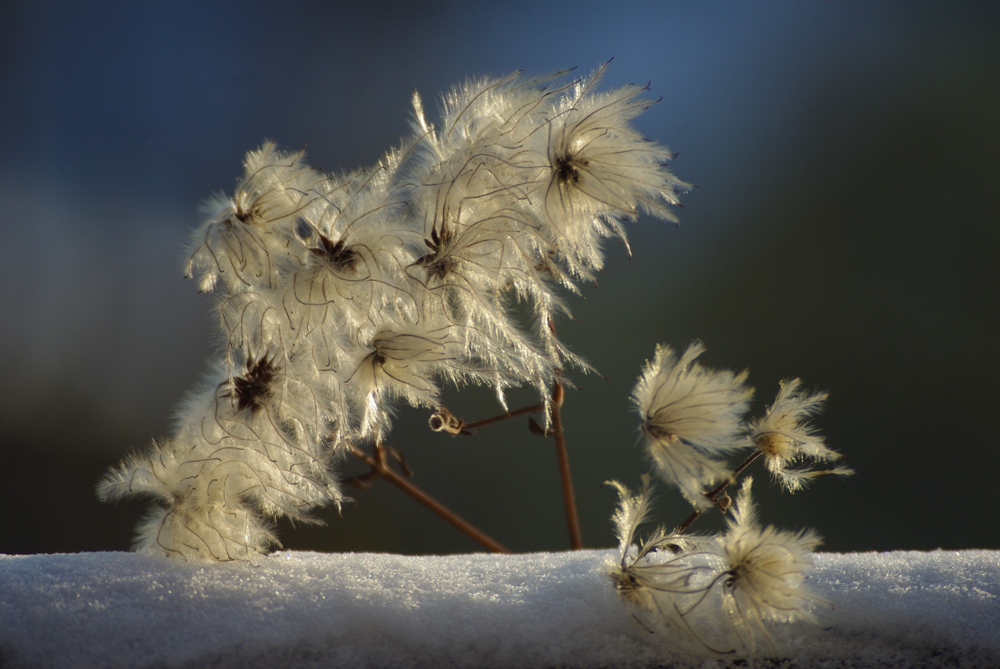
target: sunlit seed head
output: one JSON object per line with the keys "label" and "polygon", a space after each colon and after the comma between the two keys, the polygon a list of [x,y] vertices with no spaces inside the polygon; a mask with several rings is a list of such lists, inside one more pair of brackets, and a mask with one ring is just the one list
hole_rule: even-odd
{"label": "sunlit seed head", "polygon": [[794,440],[784,435],[776,433],[768,433],[760,436],[756,442],[756,446],[767,458],[784,460],[789,459],[794,456],[796,450]]}
{"label": "sunlit seed head", "polygon": [[238,411],[249,410],[251,414],[255,414],[264,406],[271,391],[271,385],[278,373],[272,359],[262,357],[255,361],[248,359],[246,365],[247,373],[233,379],[232,397],[234,397]]}
{"label": "sunlit seed head", "polygon": [[553,170],[555,178],[563,185],[579,185],[583,178],[581,169],[589,166],[590,162],[585,158],[579,158],[575,157],[570,153],[560,153],[555,156],[553,163]]}
{"label": "sunlit seed head", "polygon": [[344,239],[334,242],[324,235],[318,234],[319,246],[310,248],[311,253],[327,262],[334,269],[343,272],[353,272],[358,262],[359,257],[356,251],[347,245]]}

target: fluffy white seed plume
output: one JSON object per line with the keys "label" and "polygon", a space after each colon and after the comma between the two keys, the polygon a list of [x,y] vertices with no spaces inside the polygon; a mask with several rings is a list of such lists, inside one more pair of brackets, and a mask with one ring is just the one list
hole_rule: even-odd
{"label": "fluffy white seed plume", "polygon": [[611,518],[619,544],[619,559],[611,565],[610,575],[622,597],[646,616],[650,624],[677,628],[709,649],[715,650],[694,627],[689,617],[703,603],[717,581],[722,568],[714,538],[668,534],[661,525],[645,540],[635,544],[638,528],[649,520],[652,499],[650,478],[643,475],[641,492],[634,495],[626,486],[614,481],[609,482],[619,493],[619,505]]}
{"label": "fluffy white seed plume", "polygon": [[678,487],[692,504],[703,508],[707,503],[702,493],[703,487],[723,478],[728,474],[723,458],[735,450],[748,445],[743,434],[742,417],[746,413],[753,390],[745,384],[747,376],[745,371],[737,374],[727,370],[712,370],[695,361],[705,351],[701,342],[693,342],[678,359],[672,348],[665,345],[658,346],[653,361],[647,363],[633,392],[632,399],[642,419],[641,427],[649,454],[661,476],[670,484]]}
{"label": "fluffy white seed plume", "polygon": [[273,142],[267,142],[259,150],[248,153],[244,165],[244,173],[232,197],[216,196],[204,205],[203,210],[207,218],[194,236],[186,276],[197,277],[199,288],[202,292],[212,291],[221,278],[229,290],[274,286],[292,231],[292,223],[298,217],[311,215],[324,206],[320,194],[324,176],[304,163],[304,151],[290,154],[277,151]]}
{"label": "fluffy white seed plume", "polygon": [[823,438],[809,422],[810,418],[821,411],[828,395],[821,392],[807,392],[802,388],[800,378],[781,382],[778,395],[763,417],[751,421],[748,426],[749,436],[763,456],[768,470],[790,492],[798,491],[818,476],[826,474],[850,475],[854,472],[845,466],[829,469],[796,468],[792,467],[806,458],[819,461],[829,461],[839,459],[841,454],[827,447]]}
{"label": "fluffy white seed plume", "polygon": [[363,335],[354,355],[354,362],[343,367],[342,376],[343,387],[351,401],[357,420],[359,437],[380,441],[388,428],[390,410],[393,401],[401,400],[415,407],[433,408],[439,405],[441,383],[449,383],[457,387],[469,383],[494,386],[498,393],[515,382],[515,375],[505,370],[486,366],[480,358],[469,355],[462,328],[446,323],[442,325],[424,321],[420,323],[386,323],[373,332]]}
{"label": "fluffy white seed plume", "polygon": [[327,179],[327,190],[323,195],[326,206],[322,218],[312,221],[299,221],[297,237],[304,250],[302,263],[294,268],[283,303],[290,313],[311,307],[313,311],[326,317],[321,326],[329,330],[351,330],[379,318],[381,313],[414,315],[416,308],[416,300],[403,279],[404,269],[416,259],[411,248],[419,238],[419,232],[409,210],[411,203],[406,190],[395,183],[400,157],[397,152],[391,152],[375,167]]}
{"label": "fluffy white seed plume", "polygon": [[567,366],[590,369],[556,337],[554,321],[570,315],[558,291],[574,290],[604,264],[600,242],[609,235],[624,239],[621,221],[643,211],[667,220],[682,184],[667,171],[668,151],[637,136],[629,122],[649,104],[635,85],[604,93],[595,90],[603,68],[593,76],[563,84],[512,76],[466,82],[446,95],[439,124],[428,122],[418,95],[414,97],[414,133],[373,167],[329,176],[307,166],[302,152],[281,153],[271,141],[247,155],[234,194],[214,197],[205,207],[206,219],[194,235],[187,272],[204,292],[216,290],[224,345],[209,382],[184,403],[173,435],[108,475],[100,490],[106,500],[140,493],[155,496],[161,506],[139,530],[142,550],[219,560],[248,559],[274,543],[266,522],[281,515],[307,520],[310,508],[342,499],[327,464],[335,445],[384,437],[393,400],[424,407],[437,407],[442,383],[491,386],[504,407],[503,390],[514,385],[534,386],[547,405],[552,384]]}
{"label": "fluffy white seed plume", "polygon": [[[422,212],[423,243],[407,275],[427,294],[426,305],[457,324],[488,334],[495,348],[511,350],[518,357],[529,376],[521,380],[533,384],[543,393],[554,370],[562,366],[559,347],[549,345],[548,331],[537,326],[550,321],[556,314],[569,315],[551,285],[551,275],[545,260],[554,249],[539,229],[539,205],[529,197],[539,173],[538,161],[525,145],[548,117],[546,100],[554,91],[536,88],[515,74],[505,78],[470,81],[453,89],[446,97],[440,129],[430,125],[424,117],[419,99],[415,98],[417,127],[423,134],[423,145],[413,152],[412,165],[406,166],[415,183],[415,210]],[[521,302],[530,304],[536,315],[536,324],[519,323],[515,306]]]}
{"label": "fluffy white seed plume", "polygon": [[[628,575],[629,566],[640,557],[634,554],[634,545],[639,527],[650,519],[652,502],[651,489],[651,478],[643,474],[641,491],[635,495],[624,485],[616,481],[609,481],[605,484],[615,488],[619,497],[618,507],[612,516],[612,522],[616,538],[619,542],[619,560],[611,574],[621,589],[625,590],[636,580]],[[655,545],[657,539],[661,539],[666,533],[660,526],[653,534],[654,540],[643,545]]]}
{"label": "fluffy white seed plume", "polygon": [[[296,496],[306,500],[305,506],[322,504],[339,498],[327,476],[325,441],[338,432],[342,399],[336,393],[340,387],[325,385],[322,380],[303,373],[301,361],[274,354],[247,357],[244,368],[234,371],[216,386],[190,398],[184,405],[183,422],[177,434],[192,441],[202,438],[214,444],[246,446],[262,454],[268,462],[286,472],[283,477],[302,489]],[[319,486],[314,490],[306,490],[314,485]]]}
{"label": "fluffy white seed plume", "polygon": [[212,457],[216,449],[205,444],[193,445],[168,441],[155,444],[147,456],[132,456],[105,476],[98,488],[99,494],[106,502],[136,495],[151,497],[156,503],[138,527],[134,548],[139,552],[191,559],[206,559],[218,561],[249,560],[277,545],[277,539],[261,516],[240,500],[243,494],[258,486],[257,476],[239,460]]}
{"label": "fluffy white seed plume", "polygon": [[[641,490],[635,494],[627,487],[616,481],[610,481],[606,484],[614,487],[619,495],[619,504],[611,520],[619,543],[619,560],[612,565],[611,575],[619,591],[625,598],[648,612],[653,612],[662,607],[658,600],[663,600],[672,594],[681,594],[687,587],[691,574],[685,566],[669,558],[652,560],[660,550],[670,556],[682,552],[682,546],[689,544],[687,537],[670,537],[661,525],[647,539],[636,544],[639,527],[650,520],[652,501],[650,476],[643,475]],[[677,613],[672,602],[668,607],[669,613]]]}
{"label": "fluffy white seed plume", "polygon": [[641,212],[669,220],[676,220],[669,206],[678,203],[677,194],[690,188],[671,174],[664,165],[674,157],[667,149],[641,137],[630,125],[630,121],[648,108],[650,101],[643,97],[647,87],[629,85],[610,92],[595,92],[597,84],[605,69],[606,65],[591,76],[578,81],[570,94],[558,98],[545,131],[545,167],[542,183],[545,220],[549,223],[553,241],[574,272],[579,274],[585,268],[599,269],[604,264],[598,251],[601,237],[613,236],[626,240],[620,220],[631,219]]}
{"label": "fluffy white seed plume", "polygon": [[370,341],[361,344],[361,357],[354,366],[345,367],[343,381],[361,417],[362,435],[380,437],[388,403],[392,399],[401,399],[416,407],[432,407],[437,405],[439,394],[438,375],[455,360],[457,343],[451,338],[448,328],[425,329],[418,326],[403,327],[387,325],[372,333]]}
{"label": "fluffy white seed plume", "polygon": [[283,516],[309,523],[312,508],[341,501],[342,495],[328,472],[327,454],[319,452],[324,437],[319,434],[328,422],[310,387],[287,373],[284,359],[263,356],[247,360],[241,374],[232,378],[225,369],[183,404],[175,438],[155,445],[147,455],[130,459],[102,480],[98,494],[107,501],[137,494],[154,496],[159,505],[140,527],[136,547],[139,551],[221,561],[251,558],[268,552],[277,543],[267,520]]}
{"label": "fluffy white seed plume", "polygon": [[593,75],[559,87],[550,80],[526,81],[516,73],[505,78],[470,81],[446,95],[440,128],[427,122],[418,96],[415,100],[416,129],[423,135],[423,150],[413,151],[415,166],[408,167],[423,201],[425,239],[428,249],[418,262],[428,281],[450,286],[442,292],[482,328],[492,327],[515,342],[517,329],[496,316],[508,310],[495,296],[506,293],[532,305],[536,316],[532,329],[554,367],[583,364],[551,334],[550,323],[567,311],[550,284],[577,290],[573,279],[591,279],[591,271],[603,267],[602,239],[613,235],[625,240],[620,221],[642,211],[673,221],[668,207],[687,186],[671,175],[664,164],[672,157],[667,150],[639,137],[629,122],[649,105],[640,87],[628,86],[603,94],[596,90],[603,68]]}
{"label": "fluffy white seed plume", "polygon": [[813,531],[789,532],[759,525],[750,492],[752,479],[748,477],[743,482],[726,531],[720,540],[719,547],[727,569],[722,580],[723,607],[730,620],[732,630],[740,644],[753,652],[758,636],[763,638],[773,647],[774,643],[765,623],[802,619],[817,624],[811,609],[814,604],[830,604],[812,592],[805,580],[812,567],[811,554],[822,541]]}
{"label": "fluffy white seed plume", "polygon": [[434,227],[425,243],[425,252],[406,271],[415,291],[423,295],[423,317],[450,323],[467,334],[469,354],[485,357],[485,351],[497,352],[506,360],[496,361],[496,365],[523,369],[525,374],[520,381],[533,384],[543,391],[559,361],[535,341],[515,319],[512,306],[520,300],[534,305],[546,304],[546,314],[561,303],[557,297],[547,300],[551,290],[536,274],[534,254],[517,224],[510,221],[507,215],[494,212],[491,216],[455,229],[444,228],[440,235]]}

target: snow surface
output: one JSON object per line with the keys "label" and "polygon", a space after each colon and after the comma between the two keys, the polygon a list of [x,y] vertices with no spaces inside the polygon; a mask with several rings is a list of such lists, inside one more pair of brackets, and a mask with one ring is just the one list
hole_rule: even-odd
{"label": "snow surface", "polygon": [[719,656],[668,631],[650,632],[637,622],[606,576],[612,550],[498,556],[485,554],[425,557],[371,554],[276,553],[254,565],[190,563],[125,553],[0,556],[0,667],[281,667],[676,667],[780,666],[785,667],[998,667],[1000,658],[1000,551],[816,554],[812,582],[818,593],[834,602],[834,608],[816,611],[824,630],[804,622],[772,627],[781,659],[758,658],[750,664],[731,655]]}

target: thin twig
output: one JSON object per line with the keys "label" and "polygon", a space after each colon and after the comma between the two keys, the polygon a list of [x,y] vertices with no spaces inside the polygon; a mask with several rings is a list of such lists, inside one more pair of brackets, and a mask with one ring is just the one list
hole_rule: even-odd
{"label": "thin twig", "polygon": [[468,430],[473,430],[480,427],[520,416],[526,414],[541,412],[544,408],[544,404],[538,404],[532,405],[484,419],[471,423],[463,423],[462,428]]}
{"label": "thin twig", "polygon": [[[721,482],[718,486],[708,493],[704,493],[707,499],[714,504],[719,499],[722,494],[736,479],[747,467],[763,454],[761,450],[757,450],[752,454],[734,470],[732,474]],[[696,510],[682,523],[673,530],[676,535],[685,532],[702,514],[704,510]]]}
{"label": "thin twig", "polygon": [[564,387],[558,379],[553,385],[551,417],[552,428],[551,433],[554,439],[562,484],[571,544],[572,550],[578,550],[583,548],[582,538],[572,481],[561,417],[561,407],[564,395]]}
{"label": "thin twig", "polygon": [[376,444],[376,457],[369,455],[355,445],[350,446],[351,453],[365,462],[375,471],[408,494],[462,532],[492,552],[507,554],[512,552],[498,542],[479,530],[462,518],[406,479],[398,474],[387,465],[382,454],[382,444]]}
{"label": "thin twig", "polygon": [[[557,369],[552,392],[552,405],[550,411],[550,417],[560,471],[563,493],[572,550],[582,549],[583,545],[571,476],[561,416],[561,407],[564,400],[565,388],[561,381],[561,370]],[[554,322],[548,318],[547,326],[554,339],[557,335]],[[562,357],[556,352],[557,357]]]}

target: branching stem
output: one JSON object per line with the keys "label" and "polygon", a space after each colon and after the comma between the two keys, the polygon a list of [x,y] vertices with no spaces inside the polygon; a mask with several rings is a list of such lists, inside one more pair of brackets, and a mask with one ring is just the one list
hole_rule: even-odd
{"label": "branching stem", "polygon": [[[567,520],[572,550],[579,550],[583,548],[582,540],[571,475],[561,416],[561,409],[565,394],[565,388],[561,381],[561,370],[556,370],[556,379],[553,385],[550,414],[552,435],[555,441],[557,458],[559,465]],[[547,325],[550,332],[553,337],[557,335],[554,322],[549,318]]]}
{"label": "branching stem", "polygon": [[[717,486],[712,490],[704,494],[710,502],[715,503],[725,491],[737,478],[742,472],[763,454],[761,450],[757,450],[752,454],[734,470],[732,474],[726,478]],[[704,510],[696,510],[682,523],[674,529],[674,534],[680,534],[686,531],[702,514]]]}
{"label": "branching stem", "polygon": [[561,407],[564,395],[564,388],[560,380],[557,380],[553,386],[551,416],[551,433],[554,438],[559,466],[571,544],[572,550],[578,550],[583,548],[582,538],[571,475],[561,416]]}
{"label": "branching stem", "polygon": [[466,430],[471,430],[491,424],[523,415],[528,414],[541,412],[544,408],[544,404],[538,404],[532,405],[484,419],[471,423],[465,423],[462,427]]}
{"label": "branching stem", "polygon": [[375,445],[375,456],[370,455],[355,445],[350,446],[351,453],[371,467],[376,472],[388,480],[462,532],[487,549],[496,553],[508,554],[512,552],[495,540],[478,529],[389,467],[384,456],[384,446],[380,443]]}

